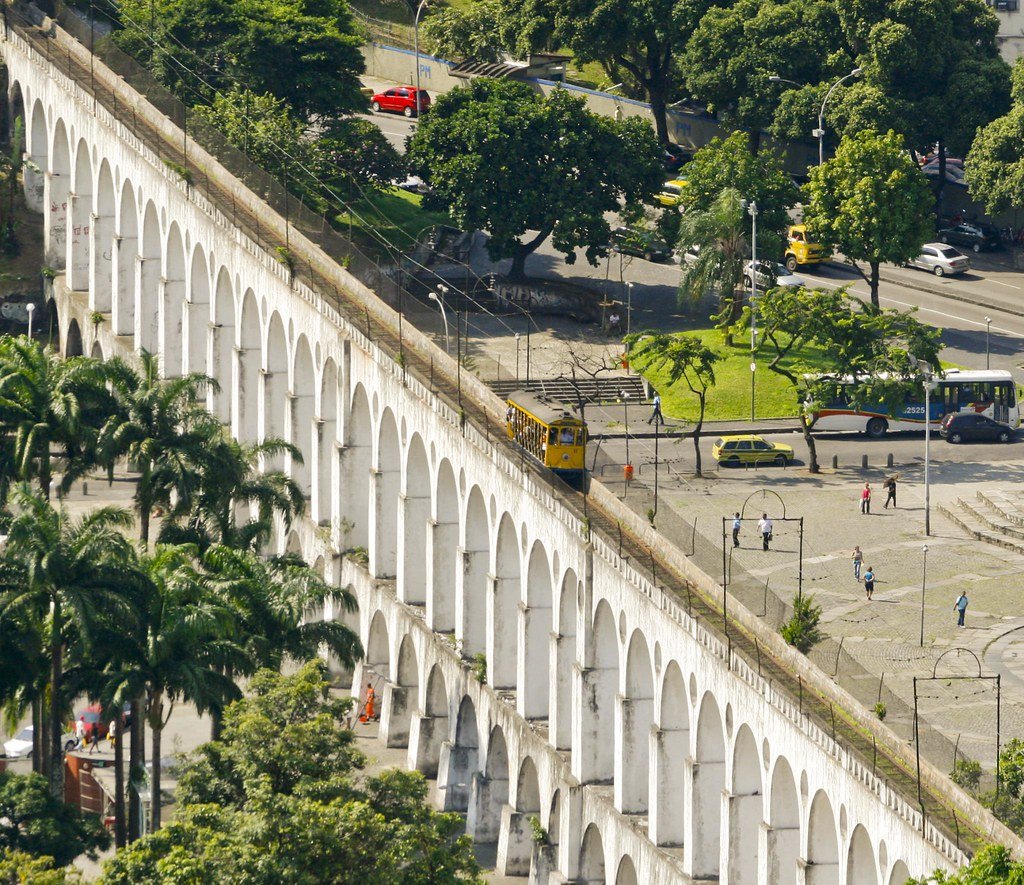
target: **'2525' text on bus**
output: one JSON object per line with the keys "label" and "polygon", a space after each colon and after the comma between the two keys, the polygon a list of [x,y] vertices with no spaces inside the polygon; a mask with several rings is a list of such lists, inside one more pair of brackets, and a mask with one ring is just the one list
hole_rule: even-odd
{"label": "'2525' text on bus", "polygon": [[[1003,370],[964,370],[948,369],[943,377],[935,379],[936,386],[930,395],[929,419],[934,430],[938,429],[944,416],[951,413],[964,412],[980,413],[1012,428],[1020,426],[1020,414],[1016,387],[1010,372]],[[924,388],[919,385],[906,399],[902,408],[895,413],[882,404],[861,403],[853,404],[841,389],[836,397],[827,403],[818,403],[811,413],[812,430],[862,432],[877,439],[889,431],[923,431],[925,420]],[[839,384],[852,385],[853,379],[845,378]]]}

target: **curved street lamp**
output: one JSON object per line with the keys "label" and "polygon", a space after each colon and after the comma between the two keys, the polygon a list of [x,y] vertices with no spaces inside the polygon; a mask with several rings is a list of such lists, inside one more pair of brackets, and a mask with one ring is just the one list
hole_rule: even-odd
{"label": "curved street lamp", "polygon": [[[826,106],[832,94],[837,87],[849,79],[859,77],[863,74],[863,70],[857,66],[848,74],[838,79],[828,90],[820,107],[818,118],[818,127],[812,131],[812,135],[818,139],[819,153],[819,165],[824,163],[824,151],[823,140],[825,132],[824,127],[824,114]],[[775,75],[771,75],[768,80],[773,83],[787,83],[799,87],[807,85]]]}
{"label": "curved street lamp", "polygon": [[425,7],[427,6],[428,0],[421,0],[416,8],[414,18],[414,40],[415,62],[416,67],[415,74],[416,100],[416,118],[419,119],[421,110],[420,73],[420,58],[418,36],[418,30],[420,17]]}
{"label": "curved street lamp", "polygon": [[444,324],[446,348],[446,353],[450,353],[449,331],[447,317],[443,299],[448,290],[445,285],[438,285],[439,292],[431,291],[428,294],[429,299],[438,303]]}

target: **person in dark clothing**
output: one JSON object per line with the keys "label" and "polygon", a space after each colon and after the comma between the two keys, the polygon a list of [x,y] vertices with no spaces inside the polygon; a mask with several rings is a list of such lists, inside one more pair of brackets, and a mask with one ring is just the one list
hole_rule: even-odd
{"label": "person in dark clothing", "polygon": [[884,509],[888,508],[890,501],[895,509],[896,507],[896,495],[898,474],[894,474],[885,481],[884,486],[887,492],[887,496],[884,505]]}

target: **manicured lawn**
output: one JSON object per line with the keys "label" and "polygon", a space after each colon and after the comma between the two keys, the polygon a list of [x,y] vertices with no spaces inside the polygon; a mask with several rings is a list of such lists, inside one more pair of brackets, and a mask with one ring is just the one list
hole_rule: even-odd
{"label": "manicured lawn", "polygon": [[[715,366],[716,384],[709,390],[705,420],[750,420],[750,357],[749,340],[736,339],[734,347],[726,347],[721,331],[710,328],[679,333],[699,337],[723,357]],[[783,377],[767,369],[768,358],[766,351],[756,359],[757,367],[755,382],[755,417],[762,418],[795,416],[799,413],[796,392]],[[696,420],[698,413],[698,401],[683,381],[670,388],[665,372],[642,371],[662,396],[662,409],[668,417]],[[805,366],[811,371],[822,364],[818,349],[804,348],[787,359],[788,364]]]}
{"label": "manicured lawn", "polygon": [[[365,227],[369,225],[390,242],[404,250],[412,245],[424,229],[435,224],[451,224],[450,220],[442,213],[428,211],[421,208],[422,196],[396,189],[355,203],[352,220],[352,238],[361,246],[374,253],[387,252]],[[336,216],[337,223],[347,229],[350,220],[348,212],[343,212]]]}

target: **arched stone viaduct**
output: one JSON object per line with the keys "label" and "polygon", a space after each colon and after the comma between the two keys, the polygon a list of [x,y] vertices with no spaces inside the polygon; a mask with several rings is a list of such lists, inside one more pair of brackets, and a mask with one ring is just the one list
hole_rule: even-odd
{"label": "arched stone viaduct", "polygon": [[[207,405],[242,439],[284,436],[302,449],[304,462],[284,464],[310,498],[310,517],[280,546],[299,550],[332,580],[354,587],[361,607],[355,619],[367,652],[353,682],[375,681],[383,695],[382,733],[391,746],[408,748],[408,763],[435,779],[438,803],[467,814],[468,833],[481,842],[497,842],[499,871],[546,881],[669,883],[697,879],[756,885],[807,883],[886,885],[963,861],[962,855],[917,813],[615,552],[530,474],[521,471],[509,450],[480,434],[319,297],[290,279],[284,265],[258,248],[70,79],[50,68],[20,35],[9,31],[3,46],[10,113],[24,116],[31,167],[25,174],[27,199],[45,215],[47,261],[62,273],[53,287],[61,338],[66,353],[125,354],[143,346],[159,353],[166,374],[206,370],[221,383]],[[486,669],[486,685],[476,678],[472,664],[478,654]],[[529,819],[536,817],[547,838],[534,840]],[[139,97],[136,111],[155,114]]]}

